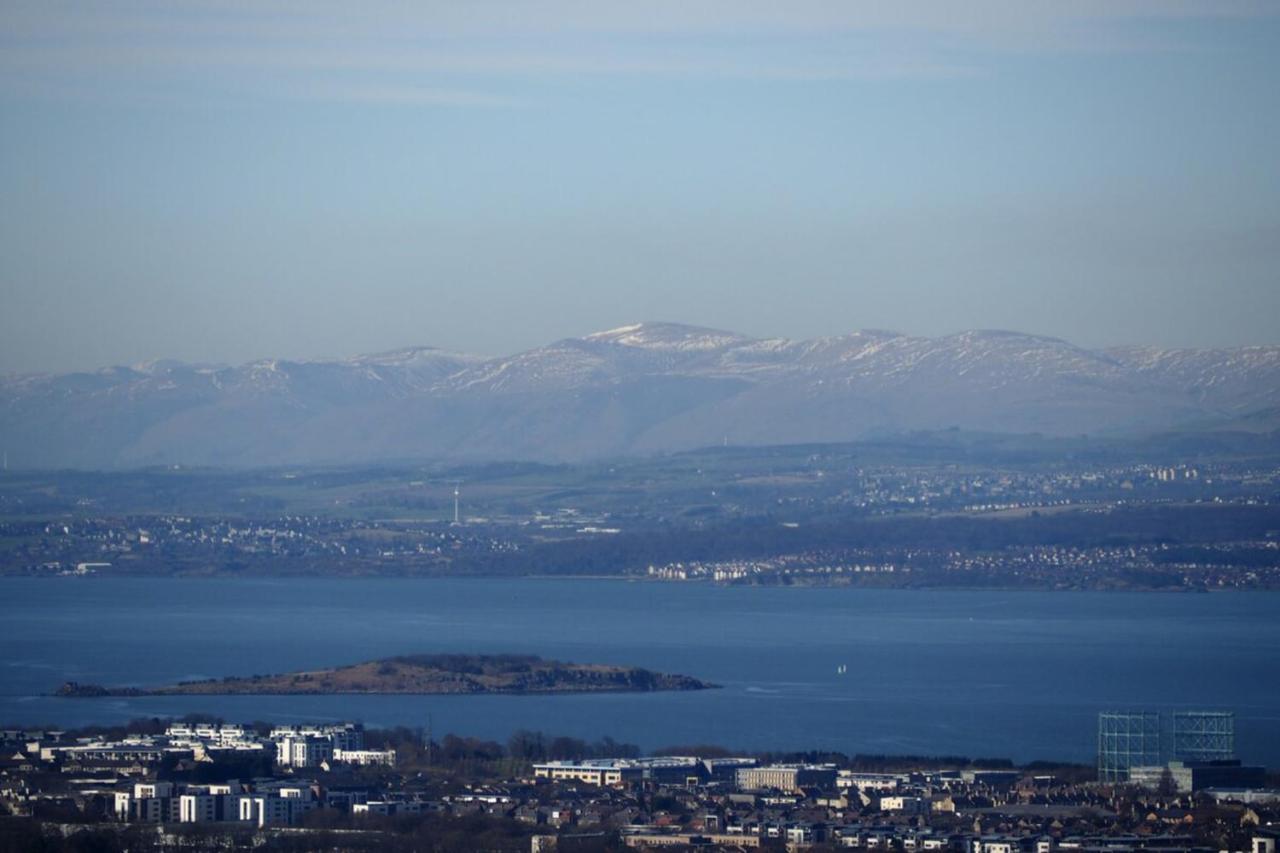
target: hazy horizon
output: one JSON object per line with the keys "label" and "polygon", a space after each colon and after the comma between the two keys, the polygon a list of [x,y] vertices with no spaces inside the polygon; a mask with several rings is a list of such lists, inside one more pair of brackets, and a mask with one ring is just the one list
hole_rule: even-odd
{"label": "hazy horizon", "polygon": [[563,340],[583,339],[591,335],[637,326],[683,326],[737,334],[747,338],[762,340],[786,340],[794,342],[844,336],[865,332],[882,332],[917,339],[940,339],[968,333],[1008,333],[1061,340],[1091,351],[1100,351],[1115,347],[1148,347],[1160,349],[1225,349],[1280,346],[1272,343],[1244,343],[1222,347],[1171,346],[1128,341],[1089,347],[1061,336],[1019,329],[973,328],[958,329],[935,335],[914,334],[900,329],[861,327],[809,338],[799,338],[774,334],[750,335],[724,326],[689,323],[666,319],[646,319],[605,328],[592,329],[535,343],[531,346],[503,351],[488,351],[440,346],[427,341],[355,351],[323,351],[307,354],[286,354],[278,352],[268,352],[242,359],[185,359],[163,354],[131,361],[73,366],[60,370],[39,369],[17,370],[0,370],[0,374],[31,375],[90,372],[123,367],[138,367],[157,362],[171,361],[188,365],[233,368],[261,361],[273,360],[299,362],[336,362],[359,357],[372,356],[422,349],[486,359],[501,359],[554,344]]}
{"label": "hazy horizon", "polygon": [[709,3],[475,4],[311,3],[57,4],[16,0],[0,11],[0,193],[0,372],[60,372],[161,359],[238,364],[261,358],[339,357],[419,345],[497,356],[654,317],[764,337],[806,339],[873,327],[932,337],[982,327],[1059,337],[1090,349],[1125,344],[1196,347],[1280,344],[1280,160],[1273,152],[1280,130],[1280,7],[1259,1],[1131,0],[1075,3],[979,1],[958,12],[952,4]]}

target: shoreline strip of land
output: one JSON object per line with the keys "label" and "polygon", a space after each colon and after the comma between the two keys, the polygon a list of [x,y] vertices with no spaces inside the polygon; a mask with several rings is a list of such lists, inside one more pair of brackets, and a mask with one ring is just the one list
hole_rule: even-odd
{"label": "shoreline strip of land", "polygon": [[516,695],[564,693],[681,691],[711,689],[719,686],[690,676],[661,673],[637,667],[559,662],[531,655],[481,655],[437,654],[401,656],[330,668],[269,675],[238,676],[185,682],[157,687],[114,687],[67,681],[53,695],[68,698],[127,697],[187,695],[455,695],[500,694]]}

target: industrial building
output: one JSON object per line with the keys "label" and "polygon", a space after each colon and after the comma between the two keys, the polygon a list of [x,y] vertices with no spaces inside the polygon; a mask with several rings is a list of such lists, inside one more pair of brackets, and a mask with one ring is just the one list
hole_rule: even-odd
{"label": "industrial building", "polygon": [[[1098,776],[1100,781],[1114,783],[1132,781],[1147,784],[1151,778],[1177,766],[1176,783],[1191,785],[1192,768],[1202,768],[1202,778],[1208,779],[1216,773],[1225,778],[1231,775],[1230,767],[1240,768],[1235,760],[1234,713],[1222,711],[1197,711],[1175,711],[1166,717],[1151,711],[1103,711],[1098,716]],[[1194,788],[1235,785],[1235,782],[1212,782]]]}
{"label": "industrial building", "polygon": [[1160,715],[1156,712],[1140,711],[1108,711],[1099,713],[1098,734],[1098,779],[1103,782],[1127,782],[1130,767],[1158,765],[1162,762]]}
{"label": "industrial building", "polygon": [[1236,760],[1197,762],[1186,762],[1174,760],[1162,765],[1130,768],[1128,779],[1130,783],[1157,790],[1167,782],[1179,793],[1188,793],[1212,788],[1225,789],[1251,789],[1264,787],[1266,783],[1266,769],[1258,766],[1245,766]]}
{"label": "industrial building", "polygon": [[1175,712],[1172,716],[1173,760],[1189,762],[1205,762],[1228,761],[1235,757],[1234,731],[1234,714],[1230,712],[1195,711],[1191,712]]}

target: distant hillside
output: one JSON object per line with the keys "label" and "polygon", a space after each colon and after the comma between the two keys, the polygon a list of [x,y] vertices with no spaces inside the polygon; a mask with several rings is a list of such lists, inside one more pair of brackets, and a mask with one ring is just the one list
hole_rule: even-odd
{"label": "distant hillside", "polygon": [[1198,350],[1140,348],[1086,350],[1058,339],[998,331],[974,331],[933,339],[872,330],[806,341],[750,338],[727,332],[673,324],[645,323],[558,342],[512,356],[488,359],[421,348],[328,362],[263,361],[237,367],[194,366],[166,361],[81,374],[8,376],[0,380],[0,440],[14,468],[104,468],[179,464],[247,467],[420,459],[573,461],[622,454],[672,451],[719,444],[750,445],[851,441],[871,436],[954,427],[998,433],[1137,435],[1183,429],[1265,429],[1280,403],[1280,346]]}

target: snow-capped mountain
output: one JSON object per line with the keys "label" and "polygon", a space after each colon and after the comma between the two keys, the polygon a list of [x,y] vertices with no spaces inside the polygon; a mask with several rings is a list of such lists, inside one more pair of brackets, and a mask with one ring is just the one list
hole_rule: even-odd
{"label": "snow-capped mountain", "polygon": [[557,342],[505,358],[484,358],[423,347],[329,361],[264,360],[239,366],[191,365],[165,360],[84,374],[0,376],[0,438],[13,464],[29,467],[105,467],[178,463],[246,466],[423,458],[512,458],[568,460],[620,453],[666,451],[720,443],[757,444],[848,440],[886,432],[953,427],[1009,433],[1122,434],[1249,421],[1280,406],[1280,346],[1177,351],[1138,347],[1087,350],[1058,339],[1001,331],[972,331],[933,339],[871,329],[815,340],[757,339],[718,330],[667,323],[642,323]]}

